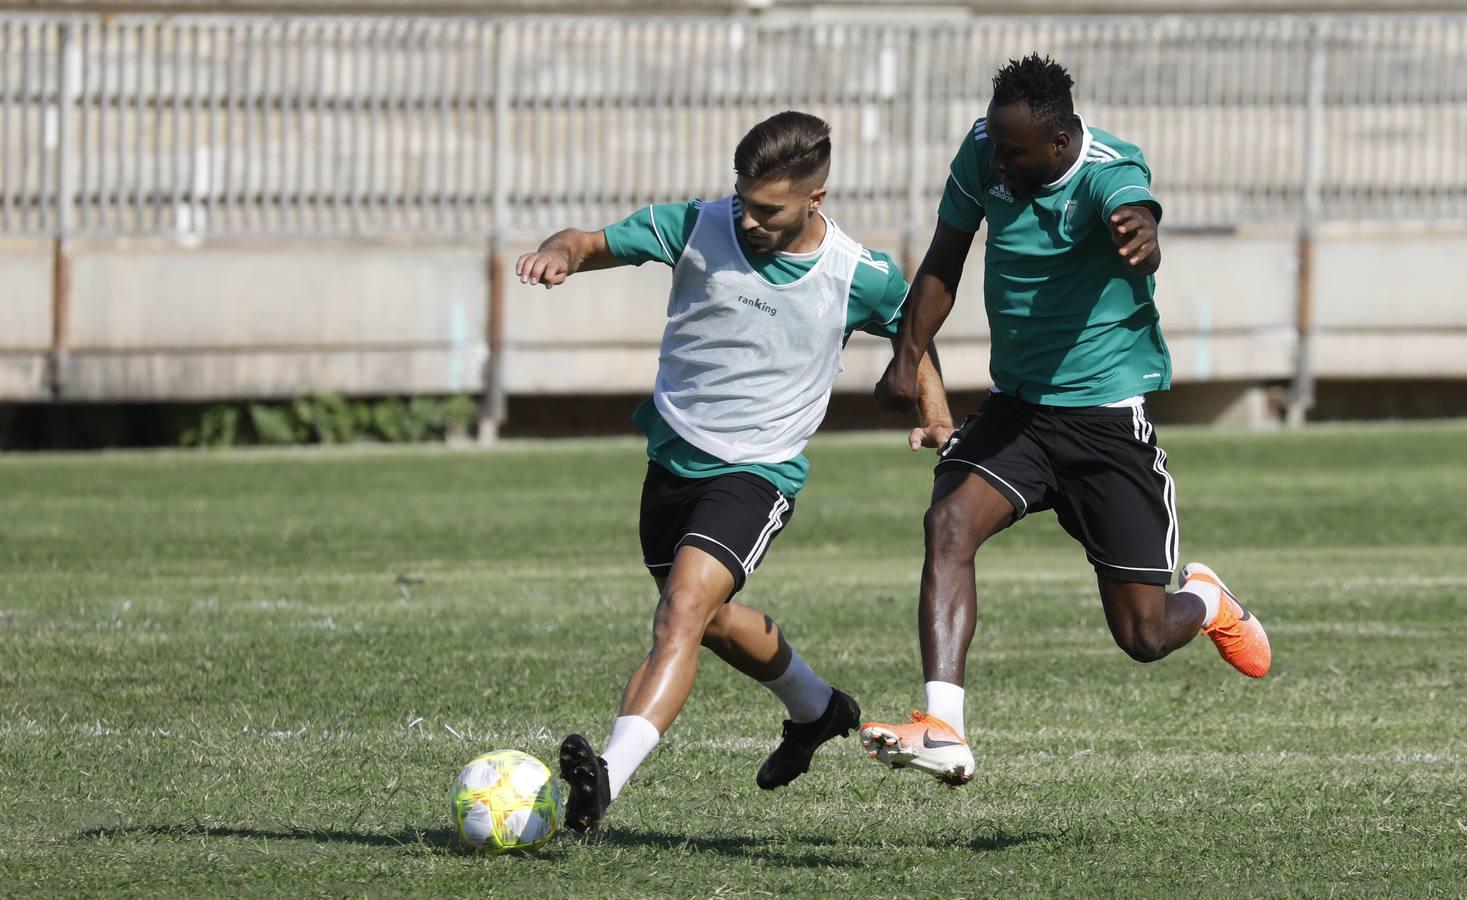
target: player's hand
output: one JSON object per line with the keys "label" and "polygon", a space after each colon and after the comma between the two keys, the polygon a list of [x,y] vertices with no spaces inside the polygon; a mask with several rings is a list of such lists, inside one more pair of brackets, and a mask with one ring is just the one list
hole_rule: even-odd
{"label": "player's hand", "polygon": [[906,372],[897,369],[897,361],[895,357],[889,364],[885,372],[876,385],[873,393],[877,403],[881,408],[894,412],[907,412],[912,409],[918,397],[916,371]]}
{"label": "player's hand", "polygon": [[543,284],[546,289],[563,283],[572,272],[569,255],[563,251],[551,249],[547,250],[542,249],[522,255],[516,262],[516,274],[522,284],[532,285]]}
{"label": "player's hand", "polygon": [[934,424],[915,428],[908,434],[908,443],[911,450],[917,452],[923,448],[941,448],[956,430],[952,423]]}
{"label": "player's hand", "polygon": [[1150,259],[1157,249],[1156,219],[1148,208],[1138,206],[1123,206],[1110,216],[1109,223],[1113,240],[1118,248],[1119,255],[1132,267],[1138,267]]}

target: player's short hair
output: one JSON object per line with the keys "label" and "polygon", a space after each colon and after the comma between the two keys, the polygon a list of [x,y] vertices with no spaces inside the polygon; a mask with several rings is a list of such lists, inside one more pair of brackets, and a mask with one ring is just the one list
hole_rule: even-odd
{"label": "player's short hair", "polygon": [[831,150],[830,125],[817,116],[795,111],[784,111],[757,124],[741,139],[734,153],[734,167],[737,174],[757,183],[786,179],[793,184],[823,183],[829,172]]}
{"label": "player's short hair", "polygon": [[993,81],[993,106],[1006,106],[1020,102],[1027,103],[1034,119],[1037,123],[1073,134],[1078,132],[1078,122],[1075,116],[1071,91],[1074,83],[1066,69],[1049,57],[1034,53],[1019,59],[1012,59],[995,74]]}

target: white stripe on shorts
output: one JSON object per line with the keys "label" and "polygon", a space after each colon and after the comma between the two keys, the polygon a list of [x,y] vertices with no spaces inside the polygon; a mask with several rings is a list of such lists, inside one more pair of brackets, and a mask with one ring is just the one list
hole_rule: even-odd
{"label": "white stripe on shorts", "polygon": [[772,508],[767,522],[756,541],[748,556],[740,562],[746,573],[750,575],[757,566],[774,535],[782,526],[781,516],[789,507],[788,501],[783,494],[778,494],[775,503]]}
{"label": "white stripe on shorts", "polygon": [[[1176,492],[1175,483],[1165,466],[1167,453],[1157,445],[1152,469],[1159,474],[1163,480],[1164,503],[1168,513],[1168,525],[1166,540],[1165,560],[1169,570],[1174,570],[1179,552],[1179,525],[1176,509]],[[1144,408],[1136,408],[1140,426],[1140,440],[1149,443],[1154,433],[1154,427],[1145,414]]]}
{"label": "white stripe on shorts", "polygon": [[699,533],[688,532],[675,546],[674,551],[674,557],[681,547],[689,538],[694,537],[702,538],[716,544],[729,552],[731,556],[737,557],[736,553],[725,544],[708,535]]}
{"label": "white stripe on shorts", "polygon": [[944,458],[941,463],[959,463],[967,465],[986,473],[1009,489],[1019,500],[1023,508],[1017,511],[1017,516],[1021,517],[1027,513],[1027,500],[1016,488],[1003,478],[982,465],[967,460]]}

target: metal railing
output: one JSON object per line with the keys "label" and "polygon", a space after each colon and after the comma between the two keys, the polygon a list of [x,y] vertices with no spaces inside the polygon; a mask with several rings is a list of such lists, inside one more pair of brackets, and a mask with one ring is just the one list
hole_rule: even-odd
{"label": "metal railing", "polygon": [[830,206],[848,227],[928,229],[952,153],[986,103],[992,72],[1006,59],[1038,48],[1066,64],[1075,77],[1077,106],[1087,120],[1144,148],[1171,226],[1207,227],[1337,220],[1467,220],[1467,15],[969,19],[946,24],[788,24],[741,18],[710,20],[56,16],[0,14],[0,235],[231,235],[520,234],[567,224],[601,225],[646,202],[723,194],[732,183],[731,150],[748,126],[779,109],[798,108],[826,116],[836,132]]}

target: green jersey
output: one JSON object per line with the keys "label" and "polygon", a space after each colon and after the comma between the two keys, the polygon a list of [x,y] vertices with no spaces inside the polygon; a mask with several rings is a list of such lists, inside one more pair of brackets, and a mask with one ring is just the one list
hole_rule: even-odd
{"label": "green jersey", "polygon": [[[781,463],[731,464],[690,444],[673,430],[650,399],[638,406],[633,419],[646,436],[648,458],[679,476],[693,478],[708,477],[735,472],[749,472],[770,480],[785,496],[794,497],[808,477],[808,459],[802,454]],[[636,265],[651,261],[675,267],[688,243],[703,207],[699,200],[682,203],[657,204],[642,209],[604,229],[609,249],[620,260]],[[863,248],[852,280],[846,309],[845,340],[857,330],[887,338],[896,337],[908,286],[898,266],[888,255]],[[775,284],[791,284],[807,274],[820,258],[820,251],[802,254],[786,253],[758,254],[744,243],[741,230],[735,228],[743,255],[757,274]],[[739,216],[736,201],[733,215]]]}
{"label": "green jersey", "polygon": [[1154,277],[1135,274],[1118,254],[1109,229],[1108,217],[1122,205],[1146,205],[1159,220],[1163,210],[1150,192],[1150,172],[1139,148],[1081,122],[1082,138],[1080,157],[1065,174],[1029,199],[1015,199],[991,168],[992,148],[986,136],[986,120],[979,119],[956,153],[939,209],[939,217],[953,228],[976,233],[981,220],[988,219],[984,272],[985,305],[991,332],[990,374],[997,389],[1028,402],[1062,406],[1101,405],[1170,386],[1171,363],[1154,301]]}

